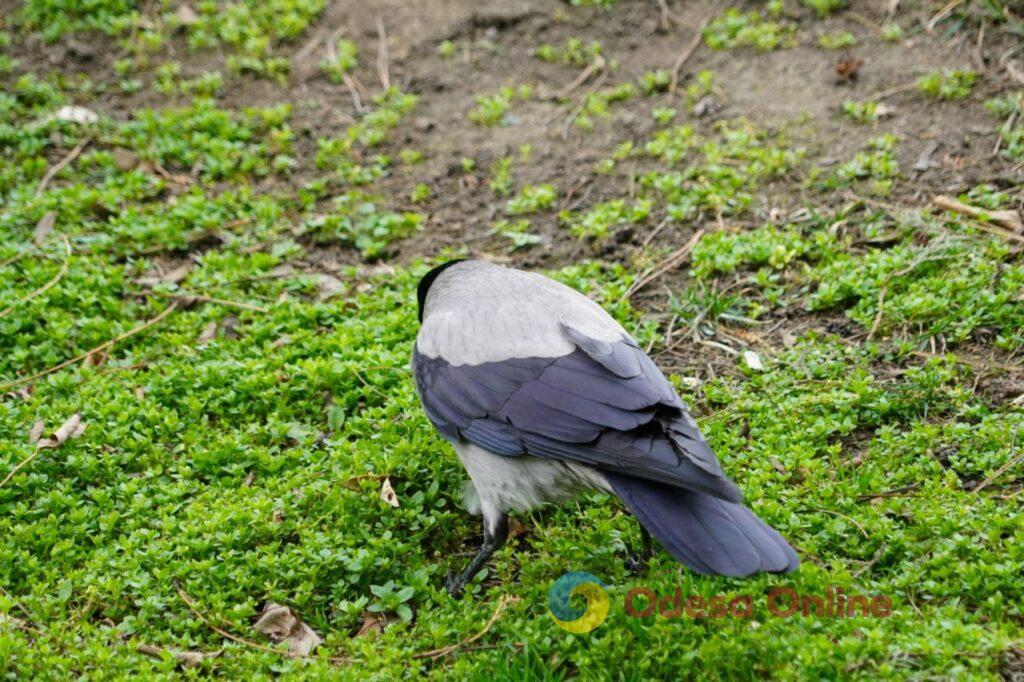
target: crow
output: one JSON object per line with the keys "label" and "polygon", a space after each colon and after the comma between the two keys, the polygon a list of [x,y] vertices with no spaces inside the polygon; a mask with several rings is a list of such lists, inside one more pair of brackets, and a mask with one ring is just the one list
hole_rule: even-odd
{"label": "crow", "polygon": [[602,491],[616,496],[640,523],[647,559],[651,551],[650,535],[676,559],[700,575],[748,576],[758,572],[785,573],[798,568],[798,556],[782,537],[742,504],[742,493],[725,474],[684,403],[659,368],[616,321],[587,296],[542,275],[475,260],[455,260],[431,269],[418,285],[419,329],[412,356],[414,381],[426,415],[438,432],[450,442],[470,477],[465,496],[467,510],[483,517],[484,540],[481,548],[461,574],[448,574],[445,588],[456,597],[508,537],[508,511],[526,511],[545,504],[564,502],[585,491]]}

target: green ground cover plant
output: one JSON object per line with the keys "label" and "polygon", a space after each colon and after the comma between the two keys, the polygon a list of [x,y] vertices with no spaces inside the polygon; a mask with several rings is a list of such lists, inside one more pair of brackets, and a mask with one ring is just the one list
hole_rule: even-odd
{"label": "green ground cover plant", "polygon": [[[522,39],[536,13],[434,35],[402,62],[400,28],[391,23],[390,82],[380,83],[377,35],[318,24],[329,11],[317,0],[183,4],[31,0],[17,4],[0,36],[0,428],[0,672],[9,679],[396,679],[715,679],[1010,679],[1024,667],[1024,485],[1022,463],[1024,318],[1022,237],[998,217],[1021,210],[1018,176],[1024,145],[1020,89],[981,73],[936,68],[892,112],[860,91],[837,90],[827,112],[844,137],[838,150],[802,136],[806,119],[773,124],[743,114],[723,57],[790,47],[803,35],[846,36],[853,3],[822,1],[719,8],[673,94],[669,66],[605,27],[635,14],[651,42],[664,35],[676,51],[702,19],[678,23],[679,3],[670,3],[666,30],[657,3],[576,1],[560,7],[541,38]],[[544,272],[590,295],[616,317],[667,373],[755,512],[794,543],[803,563],[798,574],[741,579],[696,577],[659,551],[642,577],[629,573],[623,558],[641,539],[635,522],[606,495],[516,516],[515,536],[456,601],[444,591],[444,576],[479,542],[479,522],[460,507],[464,470],[422,413],[410,374],[418,278],[453,257],[488,257]],[[924,135],[909,117],[888,123],[926,96],[981,118],[984,173],[951,144],[933,157],[947,175],[914,174]],[[551,582],[569,570],[589,571],[605,581],[612,607],[602,626],[583,636],[558,629],[546,607]],[[775,617],[763,604],[778,586],[817,596],[832,588],[892,599],[888,617]],[[623,606],[637,585],[661,595],[753,596],[751,617],[632,617]],[[953,7],[933,35],[920,30],[946,3],[884,19],[924,42],[984,24],[991,44],[1018,25],[998,1]],[[285,605],[323,640],[309,656],[297,656],[253,626],[268,603]],[[87,75],[35,53],[99,37],[120,51]],[[509,86],[508,58],[560,77],[526,90]],[[289,58],[313,36],[321,47],[300,81]],[[926,200],[938,186],[976,214],[939,210]],[[407,74],[428,58],[453,74],[449,82]],[[563,98],[544,98],[593,66],[590,77]],[[358,112],[351,103],[350,77],[366,90]],[[92,116],[73,120],[64,107],[84,107]],[[856,29],[865,46],[887,39]]]}

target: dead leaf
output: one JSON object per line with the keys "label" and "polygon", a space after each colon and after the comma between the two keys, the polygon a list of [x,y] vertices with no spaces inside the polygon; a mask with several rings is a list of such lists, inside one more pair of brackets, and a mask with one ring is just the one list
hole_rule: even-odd
{"label": "dead leaf", "polygon": [[56,211],[48,211],[38,222],[35,228],[33,240],[34,244],[38,247],[42,247],[45,242],[55,223],[57,216]]}
{"label": "dead leaf", "polygon": [[234,315],[229,315],[221,320],[221,329],[223,337],[229,339],[236,339],[240,337],[240,335],[237,329],[239,322],[238,317]]}
{"label": "dead leaf", "polygon": [[895,114],[896,108],[892,106],[888,105],[884,103],[879,103],[876,108],[875,113],[877,117],[882,118],[891,116]]}
{"label": "dead leaf", "polygon": [[222,649],[212,652],[190,651],[176,651],[150,645],[137,645],[136,651],[144,655],[159,659],[163,659],[168,655],[175,660],[181,663],[183,668],[195,668],[201,666],[203,659],[219,657],[222,653]]}
{"label": "dead leaf", "polygon": [[387,475],[373,474],[363,474],[344,480],[339,484],[343,487],[357,492],[361,491],[360,481],[365,480],[383,481],[388,479]]}
{"label": "dead leaf", "polygon": [[211,321],[205,326],[197,340],[198,346],[205,346],[216,338],[218,326],[217,321]]}
{"label": "dead leaf", "polygon": [[45,428],[45,424],[43,420],[37,420],[29,431],[29,444],[34,445],[39,441]]}
{"label": "dead leaf", "polygon": [[291,608],[274,603],[268,603],[265,607],[263,613],[254,625],[256,631],[266,635],[273,641],[278,643],[284,642],[290,651],[301,656],[309,655],[323,640],[306,624],[299,617]]}
{"label": "dead leaf", "polygon": [[752,370],[760,372],[764,370],[764,366],[759,355],[755,351],[745,350],[742,354],[745,364]]}
{"label": "dead leaf", "polygon": [[419,117],[414,119],[413,124],[418,130],[425,132],[437,127],[437,122],[432,119],[424,117]]}
{"label": "dead leaf", "polygon": [[193,266],[192,261],[187,261],[168,271],[158,274],[151,274],[136,279],[135,282],[145,286],[150,286],[160,283],[166,283],[177,284],[186,278],[191,271]]}
{"label": "dead leaf", "polygon": [[703,97],[694,105],[693,110],[694,115],[700,118],[711,114],[718,108],[718,104],[712,95],[708,95]]}
{"label": "dead leaf", "polygon": [[20,387],[13,391],[8,392],[2,395],[6,399],[13,399],[17,398],[27,402],[31,397],[34,390],[34,385],[29,385]]}
{"label": "dead leaf", "polygon": [[187,4],[181,4],[175,12],[175,15],[181,25],[186,27],[194,25],[199,21],[199,16],[191,6]]}
{"label": "dead leaf", "polygon": [[391,506],[396,508],[400,506],[397,495],[394,490],[389,477],[385,477],[382,483],[380,491],[380,498]]}
{"label": "dead leaf", "polygon": [[136,386],[134,390],[134,394],[137,400],[143,400],[146,394],[146,390],[145,387],[141,386]]}
{"label": "dead leaf", "polygon": [[762,341],[762,337],[760,334],[740,328],[732,328],[729,330],[732,335],[737,337],[750,344],[760,343]]}
{"label": "dead leaf", "polygon": [[290,277],[295,274],[295,270],[294,266],[288,263],[287,263],[274,267],[268,274],[268,276],[274,278],[279,278]]}
{"label": "dead leaf", "polygon": [[357,271],[357,276],[361,278],[366,278],[386,275],[390,276],[395,274],[395,270],[394,266],[383,262],[379,262],[370,266],[360,266]]}
{"label": "dead leaf", "polygon": [[382,632],[383,626],[377,617],[377,614],[367,612],[363,614],[363,622],[357,633],[353,636],[356,638],[362,637]]}
{"label": "dead leaf", "polygon": [[99,367],[106,363],[109,355],[106,351],[99,350],[89,354],[85,359],[84,365],[91,367]]}
{"label": "dead leaf", "polygon": [[929,170],[932,166],[932,156],[939,147],[940,143],[933,140],[927,144],[918,157],[913,167],[914,170],[923,172]]}
{"label": "dead leaf", "polygon": [[42,449],[55,448],[65,443],[66,441],[76,439],[84,433],[86,425],[82,423],[80,414],[75,413],[63,423],[51,437],[38,441],[37,448]]}
{"label": "dead leaf", "polygon": [[393,623],[400,622],[401,618],[397,614],[391,613],[378,613],[366,611],[363,615],[363,622],[358,631],[353,637],[356,638],[373,635],[381,632]]}
{"label": "dead leaf", "polygon": [[284,511],[281,509],[275,509],[273,512],[273,518],[272,516],[273,523],[278,524],[283,523],[284,519]]}
{"label": "dead leaf", "polygon": [[92,110],[84,107],[71,105],[62,107],[49,118],[52,120],[56,120],[83,124],[94,123],[99,120],[99,116]]}
{"label": "dead leaf", "polygon": [[861,59],[847,57],[839,60],[835,65],[837,83],[843,83],[856,80],[859,74],[860,68],[864,65],[864,61]]}
{"label": "dead leaf", "polygon": [[344,294],[347,290],[347,286],[334,276],[324,273],[320,273],[317,277],[317,281],[319,292],[318,298],[321,300]]}
{"label": "dead leaf", "polygon": [[530,528],[525,524],[519,520],[513,517],[509,517],[509,538],[514,539],[527,534],[530,533]]}
{"label": "dead leaf", "polygon": [[116,148],[113,152],[113,158],[120,171],[128,171],[133,169],[139,165],[139,158],[129,150],[121,148]]}
{"label": "dead leaf", "polygon": [[243,483],[243,487],[251,487],[253,483],[255,476],[254,471],[249,471]]}

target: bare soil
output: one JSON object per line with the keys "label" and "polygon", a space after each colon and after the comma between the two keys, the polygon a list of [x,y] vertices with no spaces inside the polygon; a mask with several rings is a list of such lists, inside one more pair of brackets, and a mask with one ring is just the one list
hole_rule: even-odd
{"label": "bare soil", "polygon": [[[661,105],[685,110],[681,93],[694,75],[704,69],[716,72],[714,93],[702,117],[686,116],[686,122],[707,133],[717,121],[743,117],[764,128],[783,133],[793,146],[806,149],[805,168],[828,167],[849,159],[870,139],[886,132],[900,136],[897,153],[903,174],[890,201],[897,204],[925,205],[934,193],[956,194],[984,181],[1005,188],[1012,178],[1023,179],[994,151],[998,123],[982,103],[1010,81],[997,59],[1013,47],[1012,40],[994,30],[981,37],[970,26],[953,31],[922,29],[936,10],[931,3],[901,3],[897,19],[909,37],[890,43],[879,37],[890,3],[884,0],[856,0],[836,16],[821,20],[802,9],[796,47],[769,52],[744,49],[713,51],[702,43],[682,67],[678,94],[636,97],[612,107],[613,114],[587,133],[570,124],[572,111],[597,83],[593,78],[570,92],[570,105],[547,96],[569,86],[579,74],[579,67],[545,63],[533,55],[540,43],[563,44],[569,38],[601,42],[603,56],[619,63],[602,86],[635,81],[646,71],[670,68],[703,21],[722,10],[714,1],[671,2],[667,31],[657,1],[620,0],[613,13],[597,8],[576,8],[558,0],[338,0],[300,38],[277,49],[292,60],[292,76],[287,84],[245,76],[231,77],[218,100],[227,108],[291,103],[300,166],[287,182],[298,185],[318,174],[313,164],[317,138],[336,136],[359,115],[349,88],[330,82],[318,67],[328,43],[344,36],[360,45],[360,64],[353,76],[371,93],[381,91],[383,79],[419,96],[420,102],[382,151],[391,155],[406,147],[424,153],[423,163],[380,180],[372,188],[390,207],[427,213],[424,230],[393,246],[388,263],[402,264],[464,246],[474,255],[531,267],[556,267],[588,257],[631,264],[654,225],[626,229],[600,244],[576,240],[557,224],[556,211],[533,217],[533,229],[545,238],[541,246],[509,253],[504,239],[491,233],[493,222],[503,216],[505,201],[488,186],[491,163],[528,143],[533,151],[529,161],[514,163],[514,184],[550,182],[559,190],[559,208],[581,209],[631,193],[636,167],[627,163],[606,176],[592,170],[623,141],[643,142],[655,128],[650,111]],[[45,46],[40,40],[11,46],[23,67],[85,75],[97,81],[114,82],[112,64],[119,56],[105,36],[92,40],[79,34]],[[804,180],[795,176],[760,188],[750,214],[723,227],[740,230],[761,225],[773,210],[790,212],[806,204],[822,210],[850,202],[850,196],[811,197]],[[968,101],[929,101],[909,85],[927,71],[970,67],[982,76]],[[504,126],[480,127],[466,117],[477,97],[523,83],[533,84],[537,98],[513,104]],[[812,328],[835,332],[852,323],[840,316],[797,313],[769,322],[757,339],[762,346],[779,348],[785,340]],[[734,370],[734,360],[699,348],[669,352],[661,361],[704,377]],[[89,105],[123,118],[139,107],[174,104],[148,88],[127,95],[110,86]],[[224,56],[216,51],[191,52],[179,36],[171,49],[186,78],[222,67]],[[880,95],[893,114],[872,125],[858,125],[839,113],[844,99],[861,101]],[[351,250],[321,245],[306,256],[304,266],[330,271],[359,260]],[[982,375],[978,388],[995,397],[1023,392],[1022,377]],[[703,224],[699,222],[663,229],[652,243],[654,249],[676,249]],[[651,316],[666,318],[664,288],[659,285],[634,299]],[[853,33],[859,45],[839,52],[818,48],[818,36],[840,31]],[[855,80],[838,81],[836,64],[843,59],[864,60]],[[406,199],[420,182],[431,186],[432,198],[414,207]],[[388,66],[383,73],[378,62],[382,26],[386,37]],[[437,50],[443,39],[456,43],[456,55],[445,59]],[[459,165],[463,156],[475,160],[476,170],[466,174]],[[686,274],[669,273],[662,284],[676,285]],[[913,170],[923,154],[931,159],[927,170]],[[283,189],[278,178],[260,190]],[[7,16],[10,2],[0,2]]]}

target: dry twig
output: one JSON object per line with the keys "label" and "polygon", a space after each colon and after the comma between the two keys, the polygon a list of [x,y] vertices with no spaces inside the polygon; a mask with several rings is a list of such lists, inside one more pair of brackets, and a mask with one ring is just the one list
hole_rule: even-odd
{"label": "dry twig", "polygon": [[1024,74],[1009,62],[1004,62],[1003,67],[1013,80],[1015,80],[1019,85],[1024,85]]}
{"label": "dry twig", "polygon": [[598,54],[590,64],[584,69],[580,73],[573,81],[549,97],[552,99],[560,99],[566,96],[589,79],[594,73],[605,68],[606,64],[604,57]]}
{"label": "dry twig", "polygon": [[54,286],[65,276],[68,270],[71,256],[71,246],[67,236],[62,235],[66,250],[66,255],[57,274],[42,286],[22,297],[0,312],[0,319],[11,312],[16,307],[41,295]]}
{"label": "dry twig", "polygon": [[881,558],[887,548],[887,543],[882,542],[871,559],[864,563],[864,564],[861,568],[851,574],[851,578],[855,579],[867,572],[876,565]]}
{"label": "dry twig", "polygon": [[811,510],[836,516],[844,519],[855,525],[866,539],[870,539],[870,535],[863,525],[848,515],[832,510],[821,508],[813,508],[812,506]]}
{"label": "dry twig", "polygon": [[483,628],[474,635],[458,643],[432,650],[418,653],[413,655],[413,658],[418,659],[427,658],[434,659],[442,657],[448,654],[465,647],[479,639],[489,631],[501,616],[508,605],[519,601],[519,598],[511,595],[502,595],[499,600],[498,604],[491,616]]}
{"label": "dry twig", "polygon": [[[1024,372],[1024,366],[993,362],[967,358],[953,354],[953,359],[960,364],[966,365],[974,369],[989,372],[996,370],[1004,372],[1020,374]],[[940,357],[946,357],[924,351],[911,351],[911,355],[928,359],[934,359]]]}
{"label": "dry twig", "polygon": [[568,138],[571,125],[586,106],[590,95],[596,92],[606,79],[608,75],[608,70],[602,70],[601,75],[599,76],[592,89],[585,94],[573,109],[565,120],[563,127],[562,136],[563,139]]}
{"label": "dry twig", "polygon": [[989,211],[965,204],[950,197],[942,195],[932,197],[932,204],[942,209],[965,215],[977,220],[987,220],[991,223],[997,225],[1015,233],[1024,229],[1020,216],[1016,210],[995,210]]}
{"label": "dry twig", "polygon": [[889,88],[875,93],[866,97],[864,100],[869,102],[883,99],[892,95],[911,90],[917,87],[916,81],[914,81]]}
{"label": "dry twig", "polygon": [[[358,80],[344,70],[340,73],[343,83],[350,93],[356,113],[362,113],[364,110],[362,100],[366,95],[364,87]],[[337,60],[336,42],[345,29],[342,27],[333,33],[327,40],[326,47],[328,60],[333,61]]]}
{"label": "dry twig", "polygon": [[177,586],[176,590],[179,596],[193,614],[213,631],[230,640],[258,650],[274,653],[290,658],[301,659],[324,660],[337,664],[349,664],[358,662],[358,659],[346,657],[323,657],[299,654],[286,649],[282,649],[258,643],[233,634],[213,623],[206,615],[201,612],[196,604],[182,588]]}
{"label": "dry twig", "polygon": [[25,252],[19,252],[1,261],[0,262],[0,267],[4,267],[14,263],[21,259],[25,254]]}
{"label": "dry twig", "polygon": [[[325,660],[333,664],[344,665],[361,662],[358,659],[347,657],[324,657],[301,654],[261,644],[233,634],[217,625],[199,609],[196,604],[182,588],[177,587],[176,591],[191,612],[213,631],[230,640],[248,647],[296,659]],[[510,595],[503,595],[499,600],[498,604],[485,625],[479,632],[457,643],[443,647],[413,654],[413,659],[436,659],[465,648],[485,635],[500,618],[509,604],[517,602],[520,598]]]}
{"label": "dry twig", "polygon": [[5,391],[12,387],[31,382],[76,363],[98,352],[110,349],[118,343],[145,330],[161,321],[177,308],[179,301],[174,301],[157,315],[132,329],[72,358],[47,369],[28,376],[13,380],[0,386],[0,391]]}
{"label": "dry twig", "polygon": [[868,501],[879,498],[895,497],[904,495],[913,491],[920,487],[921,483],[914,483],[903,486],[890,490],[874,493],[858,495],[857,500],[861,502]]}
{"label": "dry twig", "polygon": [[[975,487],[972,491],[974,493],[979,493],[1010,468],[1024,459],[1024,450],[1016,456],[1012,457],[995,472]],[[1016,431],[1015,429],[1010,449],[1012,453],[1016,443]]]}
{"label": "dry twig", "polygon": [[933,32],[938,23],[951,14],[954,9],[964,2],[964,0],[950,0],[945,6],[930,19],[926,26],[927,33]]}
{"label": "dry twig", "polygon": [[671,79],[669,87],[669,94],[674,95],[677,90],[680,71],[683,66],[686,62],[693,54],[699,46],[703,37],[703,31],[711,21],[710,15],[703,19],[697,28],[694,36],[679,55],[673,64],[671,70]]}
{"label": "dry twig", "polygon": [[671,30],[672,24],[672,16],[666,0],[656,0],[660,10],[659,25],[659,30],[663,32],[667,32]]}
{"label": "dry twig", "polygon": [[214,652],[186,651],[177,651],[146,644],[140,644],[136,646],[136,652],[156,659],[163,660],[166,655],[170,655],[171,658],[180,663],[185,668],[194,668],[199,667],[204,659],[219,657],[223,652],[219,650]]}
{"label": "dry twig", "polygon": [[626,301],[634,294],[649,284],[655,279],[676,268],[684,262],[692,250],[707,231],[702,227],[680,248],[654,266],[643,273],[625,293],[622,298]]}
{"label": "dry twig", "polygon": [[871,341],[879,326],[883,315],[884,305],[884,301],[887,289],[887,284],[883,284],[879,291],[877,301],[877,312],[867,336],[867,341]]}
{"label": "dry twig", "polygon": [[187,306],[197,302],[206,303],[210,303],[262,313],[270,312],[267,308],[254,304],[218,298],[202,294],[196,294],[185,292],[178,293],[154,291],[151,290],[144,293],[147,295],[153,295],[168,298],[172,298],[181,301]]}
{"label": "dry twig", "polygon": [[382,17],[379,14],[376,18],[377,31],[379,40],[377,62],[377,67],[378,73],[381,83],[385,90],[390,88],[389,60],[388,43],[384,22]]}
{"label": "dry twig", "polygon": [[77,158],[88,144],[91,142],[91,138],[85,138],[77,145],[62,159],[48,170],[37,187],[35,193],[37,197],[43,194],[49,184],[55,176]]}

